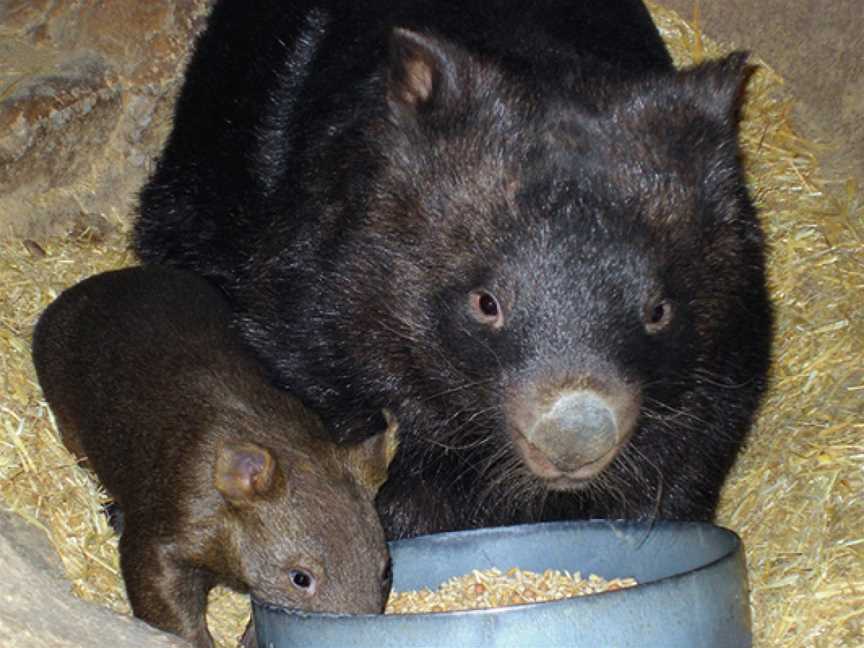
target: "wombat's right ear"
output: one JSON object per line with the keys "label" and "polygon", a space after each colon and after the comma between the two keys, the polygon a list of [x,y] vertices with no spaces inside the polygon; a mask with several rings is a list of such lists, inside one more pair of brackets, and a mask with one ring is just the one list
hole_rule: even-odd
{"label": "wombat's right ear", "polygon": [[277,469],[277,465],[271,453],[266,449],[252,443],[226,442],[219,449],[214,472],[214,480],[217,490],[230,502],[236,505],[241,505],[251,502],[256,497],[266,493],[274,486]]}
{"label": "wombat's right ear", "polygon": [[393,107],[403,107],[416,111],[422,108],[439,106],[458,97],[460,88],[459,71],[459,59],[464,56],[456,47],[434,37],[402,28],[395,28],[391,34],[389,48],[388,98]]}
{"label": "wombat's right ear", "polygon": [[376,434],[357,445],[349,448],[348,464],[360,483],[368,489],[374,496],[387,480],[389,466],[395,456],[398,449],[398,422],[389,410],[384,409],[383,414],[387,424],[386,431]]}
{"label": "wombat's right ear", "polygon": [[722,121],[737,124],[740,120],[740,113],[748,81],[757,68],[753,65],[748,64],[748,53],[741,51],[736,51],[720,59],[705,62],[679,73],[697,103],[707,115],[711,115]]}

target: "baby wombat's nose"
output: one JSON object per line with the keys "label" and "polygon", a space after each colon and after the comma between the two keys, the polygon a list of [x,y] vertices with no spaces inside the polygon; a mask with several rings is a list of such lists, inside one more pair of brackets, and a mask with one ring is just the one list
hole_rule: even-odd
{"label": "baby wombat's nose", "polygon": [[543,452],[556,467],[563,470],[572,470],[601,458],[619,443],[618,427],[615,415],[609,403],[600,395],[592,391],[577,391],[563,393],[537,421],[536,426],[526,434],[529,442]]}

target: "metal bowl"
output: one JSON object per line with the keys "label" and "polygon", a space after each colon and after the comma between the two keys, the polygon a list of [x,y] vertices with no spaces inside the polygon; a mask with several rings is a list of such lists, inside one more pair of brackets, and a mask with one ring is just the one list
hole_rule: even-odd
{"label": "metal bowl", "polygon": [[405,615],[339,615],[286,610],[253,600],[253,611],[260,648],[315,647],[398,648],[438,646],[519,648],[560,646],[595,648],[745,648],[752,645],[746,569],[742,543],[732,531],[705,523],[660,521],[654,523],[597,521],[546,523],[438,534],[390,543],[395,590],[435,589],[448,578],[495,567],[505,571],[512,567],[539,572],[554,569],[594,573],[606,578],[635,577],[640,584],[632,588],[564,600],[492,609]]}

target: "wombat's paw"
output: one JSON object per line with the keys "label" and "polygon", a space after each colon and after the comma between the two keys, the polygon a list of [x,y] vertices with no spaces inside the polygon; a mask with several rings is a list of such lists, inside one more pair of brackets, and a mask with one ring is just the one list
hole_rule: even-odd
{"label": "wombat's paw", "polygon": [[124,518],[123,513],[119,506],[116,502],[111,502],[103,505],[103,511],[108,519],[109,524],[118,535],[122,534],[124,527]]}

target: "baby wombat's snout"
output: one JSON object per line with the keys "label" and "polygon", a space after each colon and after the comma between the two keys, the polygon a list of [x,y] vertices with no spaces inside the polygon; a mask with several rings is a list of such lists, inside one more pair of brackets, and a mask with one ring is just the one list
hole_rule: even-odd
{"label": "baby wombat's snout", "polygon": [[588,374],[564,381],[518,390],[507,409],[511,439],[525,463],[533,473],[545,481],[549,488],[559,490],[577,489],[583,486],[612,462],[629,439],[634,429],[639,410],[640,400],[639,391],[608,372],[601,378],[594,374]]}
{"label": "baby wombat's snout", "polygon": [[384,534],[373,506],[374,497],[388,477],[388,467],[396,453],[398,424],[389,411],[384,410],[387,429],[355,445],[341,446],[323,443],[310,454],[293,453],[276,456],[266,448],[244,441],[224,443],[218,450],[213,471],[214,484],[232,511],[232,517],[241,522],[230,542],[230,553],[236,553],[239,575],[253,596],[261,602],[310,611],[353,613],[382,613],[390,588],[390,562]]}
{"label": "baby wombat's snout", "polygon": [[[259,601],[293,609],[365,614],[382,613],[390,590],[392,574],[384,536],[372,506],[372,500],[388,476],[387,470],[398,448],[398,421],[385,409],[386,430],[357,445],[333,449],[337,462],[346,468],[351,478],[369,496],[361,501],[347,502],[351,509],[345,510],[338,497],[324,503],[319,495],[297,492],[297,484],[287,483],[283,471],[298,467],[283,467],[267,449],[252,443],[240,442],[225,443],[219,448],[213,473],[214,485],[224,498],[246,518],[244,537],[235,539],[241,558],[238,562],[250,592]],[[296,549],[288,539],[278,537],[284,530],[292,508],[303,508],[302,515],[288,524],[303,529],[303,540]],[[240,648],[258,648],[254,623],[250,620],[239,642]],[[256,556],[254,548],[262,543],[261,534],[268,538],[264,544],[280,547]],[[316,560],[313,552],[303,546],[304,542],[325,552],[327,560]]]}

